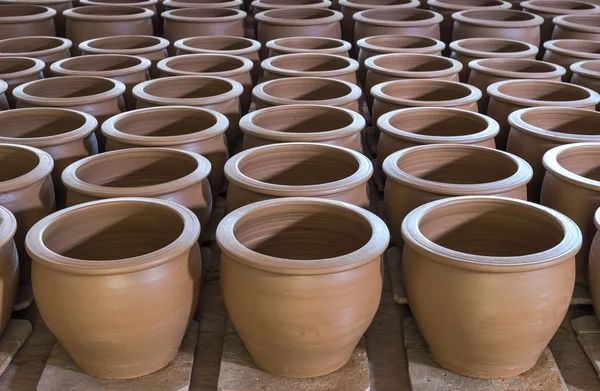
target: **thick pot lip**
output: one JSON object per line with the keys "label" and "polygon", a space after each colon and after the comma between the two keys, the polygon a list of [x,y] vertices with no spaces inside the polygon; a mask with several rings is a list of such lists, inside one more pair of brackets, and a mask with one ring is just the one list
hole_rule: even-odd
{"label": "thick pot lip", "polygon": [[417,8],[420,4],[418,0],[405,0],[404,4],[393,4],[389,5],[379,4],[359,3],[355,3],[350,0],[339,0],[338,3],[340,7],[345,7],[354,10],[358,10],[360,11],[369,9],[384,8],[392,7],[403,8]]}
{"label": "thick pot lip", "polygon": [[[566,74],[566,69],[560,65],[548,62],[529,59],[515,58],[485,58],[470,61],[468,66],[472,71],[495,76],[500,76],[505,78],[516,79],[526,78],[529,79],[547,79],[560,78]],[[545,66],[552,69],[546,72],[526,72],[510,71],[497,68],[494,64],[500,64],[506,62],[520,63],[524,64]]]}
{"label": "thick pot lip", "polygon": [[398,27],[411,27],[435,25],[441,23],[444,19],[442,15],[434,11],[416,8],[400,8],[392,7],[392,9],[387,9],[388,13],[390,11],[398,11],[416,14],[429,15],[429,17],[421,20],[406,21],[382,20],[371,15],[382,11],[386,11],[386,9],[378,8],[358,12],[353,15],[354,22],[379,26]]}
{"label": "thick pot lip", "polygon": [[[569,260],[579,251],[582,241],[581,232],[575,223],[565,215],[544,206],[529,202],[512,198],[493,196],[464,196],[460,197],[452,197],[434,201],[416,208],[407,215],[402,224],[402,236],[406,244],[410,246],[413,250],[437,262],[465,269],[493,273],[506,273],[530,271],[548,268]],[[426,215],[434,211],[454,205],[467,204],[471,205],[488,203],[502,205],[510,205],[524,209],[533,208],[551,218],[561,227],[564,233],[563,239],[555,246],[544,251],[532,254],[505,257],[476,255],[452,250],[437,244],[425,237],[419,228],[420,222]]]}
{"label": "thick pot lip", "polygon": [[589,59],[600,59],[600,54],[596,53],[584,52],[566,48],[558,46],[562,43],[570,44],[581,43],[594,44],[598,45],[598,49],[600,49],[600,42],[596,41],[589,40],[575,39],[560,39],[547,41],[542,45],[547,51],[551,51],[562,55],[576,58]]}
{"label": "thick pot lip", "polygon": [[374,98],[392,104],[404,104],[408,106],[417,107],[423,106],[423,101],[411,99],[394,97],[383,92],[384,88],[390,85],[397,84],[407,84],[414,83],[423,85],[424,83],[429,84],[443,86],[450,88],[461,88],[468,92],[468,94],[458,99],[454,99],[439,101],[427,101],[426,104],[429,107],[454,107],[460,105],[464,105],[478,101],[482,97],[482,92],[477,88],[468,84],[451,81],[435,79],[400,79],[381,83],[376,85],[371,88],[371,93]]}
{"label": "thick pot lip", "polygon": [[29,108],[25,108],[2,111],[0,111],[0,128],[4,119],[24,116],[28,118],[35,118],[36,115],[50,115],[54,112],[57,116],[77,116],[82,118],[84,122],[81,126],[70,131],[50,136],[38,137],[12,137],[0,136],[0,143],[11,143],[24,144],[32,147],[41,148],[65,144],[88,137],[94,132],[98,125],[96,118],[89,114],[81,111],[63,108],[43,107],[33,107]]}
{"label": "thick pot lip", "polygon": [[166,0],[162,2],[165,7],[176,8],[239,8],[243,4],[243,0],[232,0],[221,2],[210,3],[207,5],[196,3],[194,5],[190,5],[190,3],[181,3],[176,0]]}
{"label": "thick pot lip", "polygon": [[[179,75],[216,75],[227,78],[236,76],[250,72],[254,65],[252,61],[244,57],[230,55],[226,54],[210,53],[197,53],[195,54],[190,54],[168,57],[162,60],[157,63],[157,69],[165,74],[174,76]],[[198,72],[179,70],[173,67],[174,63],[188,60],[191,61],[211,58],[212,57],[239,61],[240,65],[238,68],[226,71],[208,72]]]}
{"label": "thick pot lip", "polygon": [[[69,50],[72,46],[72,42],[68,39],[59,37],[39,36],[26,36],[24,37],[18,37],[5,39],[0,41],[0,55],[5,56],[9,55],[12,56],[22,56],[24,57],[43,56],[52,54],[67,50]],[[1,45],[4,43],[8,43],[17,41],[22,40],[54,40],[61,43],[57,45],[58,46],[48,49],[31,52],[11,52],[5,53],[1,51]]]}
{"label": "thick pot lip", "polygon": [[[534,80],[519,79],[513,80],[500,81],[492,84],[487,88],[487,94],[491,97],[507,103],[514,104],[525,107],[548,106],[583,107],[592,107],[600,103],[600,94],[588,88],[574,84],[557,81],[547,80]],[[501,88],[506,85],[517,84],[543,84],[541,83],[559,86],[564,88],[577,89],[587,93],[587,97],[583,99],[567,101],[548,101],[522,98],[515,96],[509,95],[501,91]]]}
{"label": "thick pot lip", "polygon": [[142,8],[155,6],[158,2],[158,0],[145,0],[136,2],[124,3],[114,3],[104,2],[101,0],[80,0],[80,5],[114,5],[125,6],[142,7]]}
{"label": "thick pot lip", "polygon": [[[365,60],[364,64],[367,69],[373,72],[386,75],[403,78],[420,78],[431,79],[451,76],[459,73],[463,68],[462,63],[452,58],[435,55],[416,53],[391,53],[387,54],[382,54],[370,57]],[[376,63],[382,59],[394,58],[396,60],[401,63],[403,59],[407,59],[411,58],[422,58],[423,60],[440,61],[440,62],[444,61],[447,63],[448,67],[444,69],[435,70],[419,71],[401,70],[386,68]]]}
{"label": "thick pot lip", "polygon": [[[201,36],[199,37],[190,37],[177,40],[173,44],[176,49],[189,53],[212,53],[221,52],[225,54],[236,55],[245,55],[259,51],[261,47],[261,43],[255,40],[243,37],[223,36]],[[230,50],[218,50],[197,48],[189,45],[195,41],[213,41],[215,40],[226,40],[234,42],[243,42],[249,44],[246,48]]]}
{"label": "thick pot lip", "polygon": [[568,14],[564,15],[560,15],[553,18],[552,21],[554,25],[558,26],[572,30],[579,31],[594,33],[600,33],[600,26],[589,26],[581,24],[576,22],[576,20],[589,19],[597,19],[600,25],[600,15],[596,14],[588,15],[574,14]]}
{"label": "thick pot lip", "polygon": [[21,8],[35,10],[38,12],[34,14],[15,16],[2,16],[3,12],[1,10],[0,13],[0,24],[4,24],[25,23],[34,22],[42,20],[50,19],[56,17],[57,11],[51,8],[40,5],[32,4],[16,3],[14,4],[0,4],[0,10],[4,8],[7,9],[10,7],[12,9],[17,8]]}
{"label": "thick pot lip", "polygon": [[[524,1],[520,4],[521,8],[530,12],[534,11],[535,12],[560,15],[567,14],[586,14],[590,12],[599,12],[600,8],[598,5],[582,1],[572,0],[562,0],[558,1],[554,0],[527,0],[529,1]],[[588,6],[589,8],[585,9],[561,8],[552,6],[557,3],[570,3],[581,6]]]}
{"label": "thick pot lip", "polygon": [[[242,21],[247,15],[247,13],[241,10],[232,8],[220,8],[216,7],[214,8],[180,8],[167,11],[160,13],[163,19],[177,22],[200,23],[217,23],[238,21]],[[215,10],[227,12],[231,14],[224,16],[193,16],[185,15],[191,12],[201,11],[205,12],[211,10]]]}
{"label": "thick pot lip", "polygon": [[[385,133],[394,138],[398,138],[411,141],[420,144],[470,144],[494,138],[499,132],[500,128],[498,122],[490,117],[479,113],[466,110],[448,107],[411,107],[409,108],[394,110],[384,114],[377,119],[377,126],[381,132]],[[432,117],[436,116],[436,113],[451,113],[456,116],[469,117],[476,119],[487,125],[484,129],[476,133],[466,135],[454,136],[440,136],[426,135],[404,131],[393,126],[391,122],[396,116],[408,115],[422,112],[431,112]]]}
{"label": "thick pot lip", "polygon": [[0,79],[0,95],[4,94],[7,90],[8,89],[8,85],[5,81]]}
{"label": "thick pot lip", "polygon": [[[466,38],[468,39],[457,40],[450,43],[449,47],[452,51],[465,56],[476,58],[488,58],[493,53],[493,58],[524,58],[535,57],[539,50],[537,46],[529,43],[513,40],[497,38]],[[516,45],[523,45],[527,50],[517,52],[487,52],[471,49],[463,46],[464,44],[468,44],[475,41],[483,42],[483,43],[491,41],[499,41]]]}
{"label": "thick pot lip", "polygon": [[[221,222],[217,228],[216,238],[220,248],[240,262],[253,268],[276,273],[292,275],[322,275],[342,272],[356,268],[368,263],[381,256],[388,246],[390,237],[388,229],[384,222],[374,214],[362,208],[345,202],[312,197],[291,197],[262,201],[244,206],[228,214]],[[258,253],[242,245],[235,237],[234,230],[238,223],[253,213],[267,211],[288,206],[297,209],[318,206],[328,206],[347,213],[351,213],[360,218],[370,226],[372,234],[368,242],[357,250],[341,256],[330,258],[311,260],[300,260],[279,258]]]}
{"label": "thick pot lip", "polygon": [[[261,67],[264,72],[291,77],[313,76],[326,77],[332,77],[344,75],[356,72],[359,67],[359,62],[348,57],[340,56],[332,54],[318,53],[295,53],[293,54],[285,54],[278,56],[267,58],[261,62]],[[342,68],[326,71],[295,70],[283,68],[274,63],[287,60],[293,62],[301,61],[307,58],[320,58],[324,60],[322,61],[331,60],[343,61],[347,64]]]}
{"label": "thick pot lip", "polygon": [[566,107],[530,107],[513,111],[508,117],[509,125],[519,131],[531,135],[537,138],[563,143],[592,142],[600,142],[600,133],[596,135],[575,134],[558,132],[533,125],[525,120],[523,117],[532,113],[543,115],[547,112],[549,115],[559,113],[570,113],[575,115],[579,114],[592,116],[594,115],[598,116],[598,122],[600,125],[600,113],[591,110],[578,108]]}
{"label": "thick pot lip", "polygon": [[456,11],[462,11],[472,9],[489,9],[494,8],[505,9],[509,9],[513,6],[510,2],[501,0],[495,0],[499,3],[497,5],[489,6],[490,5],[475,6],[464,4],[459,3],[461,2],[454,3],[450,3],[443,0],[428,0],[427,3],[430,7],[433,7],[445,10]]}
{"label": "thick pot lip", "polygon": [[39,161],[36,167],[27,173],[19,177],[5,181],[0,182],[0,192],[5,193],[28,187],[43,180],[46,177],[50,175],[54,167],[54,162],[51,156],[45,151],[29,146],[17,144],[7,144],[0,144],[0,148],[8,148],[25,150],[36,155]]}
{"label": "thick pot lip", "polygon": [[598,209],[597,209],[594,215],[594,224],[597,230],[600,230],[600,208]]}
{"label": "thick pot lip", "polygon": [[61,78],[55,78],[41,79],[22,84],[16,87],[13,91],[13,95],[15,99],[20,100],[29,104],[48,106],[65,107],[77,105],[91,104],[117,98],[125,92],[126,88],[122,82],[113,79],[94,76],[64,76],[64,77],[83,79],[89,79],[112,83],[113,87],[109,90],[98,94],[69,98],[62,98],[46,97],[31,95],[25,92],[26,88],[36,83],[41,84],[51,85],[51,83],[61,83]]}
{"label": "thick pot lip", "polygon": [[[359,132],[366,126],[366,122],[363,116],[358,113],[348,109],[332,106],[309,104],[294,104],[290,105],[274,106],[253,111],[242,117],[239,123],[240,129],[246,134],[265,139],[283,142],[308,142],[332,140],[350,136]],[[297,133],[276,131],[255,124],[254,121],[257,116],[273,113],[290,111],[295,112],[302,110],[309,112],[318,109],[332,111],[348,116],[352,121],[346,126],[328,131],[318,132],[305,132]]]}
{"label": "thick pot lip", "polygon": [[274,25],[293,26],[302,26],[319,25],[340,22],[343,18],[342,12],[323,8],[301,8],[295,9],[295,12],[301,12],[318,10],[328,14],[327,16],[310,19],[297,19],[281,18],[281,14],[288,13],[291,9],[289,8],[281,8],[277,9],[272,9],[255,14],[255,19],[261,23],[265,23]]}
{"label": "thick pot lip", "polygon": [[[288,54],[299,53],[323,53],[330,54],[347,53],[353,46],[348,42],[338,39],[326,37],[294,36],[296,37],[284,37],[271,40],[266,43],[266,47],[271,50]],[[296,48],[285,46],[285,42],[291,40],[311,40],[338,43],[338,47],[322,49],[314,49]]]}
{"label": "thick pot lip", "polygon": [[362,89],[353,83],[335,79],[328,79],[320,77],[295,77],[293,78],[280,78],[261,83],[254,87],[252,93],[255,98],[268,104],[283,105],[299,104],[301,101],[297,100],[277,97],[269,94],[264,91],[265,86],[276,83],[303,82],[308,82],[312,80],[327,80],[328,82],[345,84],[350,91],[348,94],[338,98],[315,101],[311,101],[314,104],[334,106],[338,106],[358,100],[362,95]]}
{"label": "thick pot lip", "polygon": [[[428,193],[440,194],[448,196],[493,195],[511,191],[524,186],[531,180],[533,173],[531,166],[523,159],[507,152],[491,148],[475,145],[437,144],[415,146],[397,151],[388,156],[383,163],[383,170],[388,179],[407,187]],[[445,152],[454,150],[470,151],[489,154],[488,156],[496,155],[499,159],[504,159],[518,167],[512,175],[501,180],[474,184],[447,183],[428,180],[411,175],[402,170],[398,166],[398,160],[409,155],[417,155],[423,153],[439,152],[442,156]]]}
{"label": "thick pot lip", "polygon": [[278,9],[301,8],[330,8],[333,3],[329,0],[319,0],[319,2],[314,4],[295,4],[291,5],[287,4],[271,4],[265,3],[260,0],[255,0],[251,2],[255,10],[260,10],[259,13],[265,10]]}
{"label": "thick pot lip", "polygon": [[[112,5],[91,5],[87,6],[82,6],[66,10],[63,13],[64,17],[68,19],[87,21],[103,22],[112,21],[128,21],[148,19],[152,18],[155,14],[154,11],[140,7]],[[115,11],[123,10],[132,11],[136,11],[136,13],[130,14],[104,15],[100,14],[95,14],[92,12],[97,11],[107,10],[111,9]],[[92,13],[83,13],[80,11],[89,11]]]}
{"label": "thick pot lip", "polygon": [[[504,28],[528,28],[540,26],[543,24],[544,20],[541,16],[528,12],[510,9],[474,9],[470,10],[460,11],[452,14],[452,18],[456,22],[485,27]],[[527,16],[529,20],[506,21],[502,21],[483,19],[477,17],[477,13],[504,13],[516,15]]]}
{"label": "thick pot lip", "polygon": [[596,192],[600,192],[600,181],[596,181],[574,173],[564,168],[557,160],[562,153],[585,150],[593,150],[600,151],[600,142],[586,142],[584,143],[575,143],[558,146],[551,149],[545,153],[542,160],[544,167],[548,172],[566,182],[574,185],[578,187],[582,187]]}
{"label": "thick pot lip", "polygon": [[[103,77],[108,78],[144,72],[151,67],[151,61],[145,58],[131,55],[115,54],[93,54],[67,58],[59,60],[51,64],[50,69],[53,74],[63,76],[71,76],[86,75]],[[139,62],[136,65],[123,68],[109,70],[85,71],[80,71],[71,69],[64,67],[67,65],[92,59],[100,61],[103,59],[110,59],[112,58],[120,58],[133,60]]]}
{"label": "thick pot lip", "polygon": [[30,63],[30,67],[19,71],[1,74],[0,75],[0,79],[5,79],[5,80],[25,77],[36,74],[43,71],[45,67],[45,63],[37,58],[24,57],[20,56],[1,56],[0,61],[11,59],[15,60],[19,60]]}
{"label": "thick pot lip", "polygon": [[[76,193],[101,198],[130,197],[157,197],[178,192],[198,184],[207,178],[211,171],[211,164],[207,159],[199,154],[177,149],[149,147],[151,148],[135,148],[110,151],[80,159],[64,169],[61,176],[62,182],[67,189]],[[78,175],[78,171],[86,166],[94,165],[98,167],[109,161],[119,161],[122,157],[132,158],[154,155],[168,158],[177,155],[194,160],[198,166],[189,174],[175,180],[154,185],[131,187],[119,187],[96,185],[82,180]]]}
{"label": "thick pot lip", "polygon": [[581,61],[571,64],[570,68],[571,72],[577,74],[591,78],[597,79],[600,78],[600,71],[595,71],[584,67],[589,64],[596,64],[600,67],[600,59],[596,60],[587,60]]}
{"label": "thick pot lip", "polygon": [[[124,36],[103,37],[87,40],[79,44],[79,48],[82,52],[100,54],[114,54],[133,55],[150,53],[166,49],[170,44],[168,40],[160,37],[137,35],[126,35]],[[155,40],[155,44],[143,48],[121,49],[105,49],[94,47],[96,43],[104,41],[115,41],[126,40],[134,38],[139,38],[141,37],[150,40]]]}
{"label": "thick pot lip", "polygon": [[13,238],[16,232],[17,226],[17,222],[15,217],[9,210],[4,207],[0,206],[0,220],[3,224],[0,224],[0,249],[4,248]]}
{"label": "thick pot lip", "polygon": [[[157,199],[134,197],[130,198],[116,198],[94,201],[73,206],[56,212],[38,221],[27,234],[26,243],[27,252],[34,260],[50,268],[71,274],[101,276],[130,273],[144,270],[159,266],[187,252],[198,240],[200,233],[200,224],[196,216],[187,208],[173,202]],[[134,257],[116,260],[98,261],[76,259],[59,255],[48,248],[42,239],[45,232],[51,224],[58,224],[64,218],[75,213],[83,213],[88,210],[107,207],[111,204],[129,204],[151,204],[157,207],[169,210],[180,217],[183,223],[182,233],[172,242],[166,246],[150,253]]]}

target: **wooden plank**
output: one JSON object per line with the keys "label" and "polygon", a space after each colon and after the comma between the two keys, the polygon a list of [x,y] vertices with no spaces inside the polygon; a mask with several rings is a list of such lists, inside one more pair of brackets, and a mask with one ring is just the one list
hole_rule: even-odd
{"label": "wooden plank", "polygon": [[2,375],[7,368],[17,352],[26,341],[32,330],[32,326],[29,321],[21,319],[11,319],[8,324],[4,332],[0,338],[0,375]]}
{"label": "wooden plank", "polygon": [[574,329],[577,334],[577,338],[596,371],[599,377],[600,375],[600,324],[596,316],[592,315],[587,315],[572,320],[571,322]]}
{"label": "wooden plank", "polygon": [[385,256],[390,272],[392,283],[392,287],[394,299],[397,303],[402,304],[408,304],[408,303],[402,277],[401,264],[402,253],[398,247],[391,247],[386,251]]}

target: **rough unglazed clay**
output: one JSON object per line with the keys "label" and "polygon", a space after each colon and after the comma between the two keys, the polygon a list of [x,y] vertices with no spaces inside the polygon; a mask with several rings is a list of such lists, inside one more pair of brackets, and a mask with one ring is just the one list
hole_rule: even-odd
{"label": "rough unglazed clay", "polygon": [[245,206],[227,215],[218,227],[216,237],[221,250],[221,285],[228,316],[255,363],[264,370],[283,376],[300,378],[315,377],[333,372],[345,364],[372,320],[379,304],[382,290],[382,255],[389,243],[389,234],[384,222],[378,217],[362,208],[342,202],[316,198],[295,197],[265,201]]}
{"label": "rough unglazed clay", "polygon": [[575,63],[570,66],[572,74],[570,82],[573,84],[581,85],[600,93],[600,60],[587,60]]}
{"label": "rough unglazed clay", "polygon": [[200,232],[200,222],[189,209],[168,201],[144,198],[118,198],[82,204],[62,210],[38,222],[27,235],[27,249],[33,260],[32,283],[37,305],[42,319],[76,363],[84,372],[95,377],[116,379],[133,378],[157,371],[168,364],[176,355],[198,300],[201,265],[200,252],[197,242]]}
{"label": "rough unglazed clay", "polygon": [[599,266],[600,258],[600,236],[597,231],[600,230],[600,212],[597,210],[594,216],[594,224],[596,228],[596,232],[591,246],[589,258],[589,286],[590,294],[594,308],[596,314],[600,313],[600,264]]}
{"label": "rough unglazed clay", "polygon": [[5,208],[0,206],[0,278],[3,283],[2,289],[0,292],[0,336],[4,331],[12,315],[13,306],[17,297],[19,282],[19,262],[14,239],[17,227],[17,222],[13,214]]}
{"label": "rough unglazed clay", "polygon": [[45,63],[39,59],[23,57],[0,57],[0,79],[7,83],[7,88],[5,94],[10,108],[15,108],[15,101],[12,95],[12,90],[19,85],[31,81],[43,78],[43,71],[45,67]]}
{"label": "rough unglazed clay", "polygon": [[354,36],[355,41],[371,36],[397,34],[422,36],[440,40],[440,24],[444,18],[441,15],[435,12],[427,10],[412,8],[393,8],[381,8],[362,11],[354,14],[355,25]]}
{"label": "rough unglazed clay", "polygon": [[553,20],[554,27],[552,35],[552,40],[561,39],[577,39],[600,40],[600,15],[594,14],[592,15],[563,15],[555,17]]}
{"label": "rough unglazed clay", "polygon": [[65,19],[62,13],[66,10],[73,8],[73,1],[69,0],[30,0],[22,1],[6,0],[1,3],[15,4],[13,3],[29,4],[33,4],[43,6],[52,9],[56,11],[54,18],[54,23],[56,31],[57,36],[63,37],[65,33]]}
{"label": "rough unglazed clay", "polygon": [[357,61],[348,57],[344,57],[331,54],[313,53],[300,53],[296,54],[287,54],[268,58],[261,62],[261,67],[264,81],[287,77],[320,77],[341,80],[356,84],[357,80],[356,73],[359,65]]}
{"label": "rough unglazed clay", "polygon": [[331,54],[348,57],[352,46],[350,43],[339,39],[319,37],[287,37],[272,40],[267,42],[266,46],[269,50],[268,57],[272,57],[284,54],[307,53],[318,53]]}
{"label": "rough unglazed clay", "polygon": [[6,92],[8,91],[8,87],[9,87],[7,83],[0,79],[0,111],[6,110],[10,109],[7,97],[6,96]]}
{"label": "rough unglazed clay", "polygon": [[[255,15],[261,12],[276,9],[287,9],[291,8],[295,9],[302,8],[319,8],[326,9],[330,8],[332,4],[330,0],[254,0],[252,3],[252,7]],[[258,24],[258,20],[254,17],[254,28],[257,32]]]}
{"label": "rough unglazed clay", "polygon": [[102,132],[107,139],[106,146],[107,151],[129,148],[146,147],[164,147],[198,153],[208,159],[212,167],[208,177],[210,182],[213,195],[218,195],[224,180],[223,168],[228,156],[228,150],[225,133],[229,125],[227,117],[213,110],[195,107],[175,106],[155,107],[131,111],[117,115],[106,121],[102,127]]}
{"label": "rough unglazed clay", "polygon": [[577,62],[585,60],[600,60],[600,42],[588,40],[570,39],[566,39],[562,40],[552,40],[544,43],[544,47],[546,50],[543,59],[548,62],[554,63],[564,67],[568,70],[563,77],[563,81],[570,81],[572,74],[570,68],[571,65]]}
{"label": "rough unglazed clay", "polygon": [[28,36],[54,36],[56,33],[54,19],[57,13],[56,10],[40,5],[19,3],[17,4],[0,4],[0,39],[4,39]]}
{"label": "rough unglazed clay", "polygon": [[243,4],[243,0],[165,0],[163,3],[164,7],[168,10],[172,9],[185,8],[226,8],[241,9]]}
{"label": "rough unglazed clay", "polygon": [[0,57],[13,56],[36,58],[42,60],[47,65],[43,73],[47,76],[52,76],[49,68],[52,63],[61,59],[70,57],[70,49],[72,45],[71,41],[65,38],[53,37],[20,37],[10,39],[0,40]]}
{"label": "rough unglazed clay", "polygon": [[513,377],[525,372],[533,367],[561,324],[569,306],[575,282],[575,255],[581,246],[581,233],[575,224],[561,213],[535,204],[509,198],[476,196],[450,198],[423,205],[409,214],[402,224],[402,234],[406,244],[402,257],[402,273],[410,309],[434,360],[444,368],[463,375],[482,378]]}

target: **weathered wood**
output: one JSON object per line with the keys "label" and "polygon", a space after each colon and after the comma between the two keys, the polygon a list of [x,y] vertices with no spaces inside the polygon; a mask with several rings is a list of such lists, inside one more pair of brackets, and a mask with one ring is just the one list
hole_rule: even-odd
{"label": "weathered wood", "polygon": [[29,321],[21,319],[11,319],[8,324],[4,332],[0,338],[0,375],[2,375],[7,368],[17,352],[26,341],[32,330],[32,326]]}
{"label": "weathered wood", "polygon": [[588,287],[582,284],[576,283],[574,289],[573,295],[571,301],[571,305],[591,305],[592,303]]}
{"label": "weathered wood", "polygon": [[573,319],[571,322],[574,329],[577,334],[577,338],[578,340],[599,376],[600,376],[600,324],[596,316],[592,315],[588,315]]}

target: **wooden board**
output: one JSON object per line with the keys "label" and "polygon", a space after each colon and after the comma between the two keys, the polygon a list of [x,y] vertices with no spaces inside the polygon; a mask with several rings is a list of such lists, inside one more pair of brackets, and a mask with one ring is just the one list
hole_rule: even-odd
{"label": "wooden board", "polygon": [[592,303],[588,287],[582,284],[576,283],[575,286],[573,296],[571,300],[571,305],[591,305]]}
{"label": "wooden board", "polygon": [[598,374],[600,377],[600,324],[596,316],[592,315],[588,315],[573,319],[571,323],[577,335],[578,340]]}
{"label": "wooden board", "polygon": [[148,375],[133,379],[117,380],[101,379],[90,376],[81,371],[60,343],[56,343],[49,357],[37,387],[37,391],[185,391],[189,389],[195,350],[197,344],[199,325],[197,321],[192,321],[187,331],[179,351],[174,360],[163,369]]}
{"label": "wooden board", "polygon": [[404,330],[405,344],[408,361],[408,369],[413,391],[455,391],[459,390],[496,391],[567,391],[567,387],[561,375],[553,355],[548,346],[543,352],[535,367],[523,374],[512,378],[496,379],[478,379],[460,375],[442,368],[434,362],[429,353],[427,346],[416,325],[413,318],[405,318],[404,323]]}
{"label": "wooden board", "polygon": [[366,349],[362,339],[355,350],[349,362],[339,370],[331,374],[310,379],[299,379],[287,378],[271,374],[260,369],[255,364],[229,321],[227,327],[223,347],[221,366],[217,390],[222,391],[261,391],[265,390],[280,391],[290,390],[299,391],[366,391],[370,390],[369,367]]}
{"label": "wooden board", "polygon": [[25,342],[32,331],[32,325],[28,320],[20,319],[11,319],[8,324],[4,332],[0,338],[0,375],[2,375],[10,363],[17,352]]}
{"label": "wooden board", "polygon": [[28,284],[24,284],[19,287],[17,298],[13,307],[13,311],[20,311],[30,307],[34,300],[32,286]]}
{"label": "wooden board", "polygon": [[405,290],[402,278],[401,263],[401,257],[402,255],[400,249],[397,247],[390,247],[385,254],[386,261],[388,265],[390,272],[392,283],[392,287],[394,299],[397,303],[402,304],[408,304]]}

